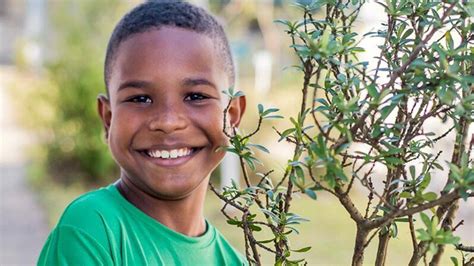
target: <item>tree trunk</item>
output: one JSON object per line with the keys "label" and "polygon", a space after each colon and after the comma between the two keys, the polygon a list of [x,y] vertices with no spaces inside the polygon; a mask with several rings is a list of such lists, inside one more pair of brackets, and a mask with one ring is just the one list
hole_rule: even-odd
{"label": "tree trunk", "polygon": [[365,246],[369,232],[370,231],[366,229],[359,225],[357,225],[357,230],[355,244],[353,256],[352,261],[352,266],[362,266],[363,264]]}
{"label": "tree trunk", "polygon": [[[445,230],[451,230],[453,225],[453,221],[455,218],[456,213],[459,207],[459,200],[456,200],[450,207],[442,224],[442,228]],[[440,245],[438,246],[438,250],[436,253],[433,257],[429,265],[434,266],[439,265],[440,262],[443,254],[444,254],[445,245]]]}
{"label": "tree trunk", "polygon": [[378,248],[375,265],[377,266],[381,266],[385,265],[386,258],[387,254],[388,244],[390,239],[390,235],[388,229],[387,232],[381,233],[379,233],[379,243]]}
{"label": "tree trunk", "polygon": [[411,266],[417,266],[419,262],[424,255],[427,249],[427,247],[426,242],[421,242],[418,246],[417,252],[414,252],[412,256],[408,265]]}

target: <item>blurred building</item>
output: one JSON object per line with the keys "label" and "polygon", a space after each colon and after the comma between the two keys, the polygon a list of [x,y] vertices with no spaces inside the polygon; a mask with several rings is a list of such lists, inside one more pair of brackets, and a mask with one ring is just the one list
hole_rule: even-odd
{"label": "blurred building", "polygon": [[[14,97],[12,92],[17,88],[13,85],[22,82],[28,82],[28,76],[32,75],[41,67],[43,60],[42,43],[44,39],[45,19],[45,2],[41,0],[0,0],[0,176],[0,212],[2,216],[0,223],[0,265],[34,265],[48,232],[44,215],[39,205],[35,194],[31,192],[26,180],[26,146],[32,142],[32,136],[18,125],[17,117],[18,111],[12,104]],[[27,67],[30,71],[19,70],[18,66]]]}
{"label": "blurred building", "polygon": [[46,0],[24,0],[20,1],[10,0],[0,0],[0,37],[2,40],[0,43],[0,64],[5,65],[11,65],[16,62],[21,61],[20,63],[28,64],[29,66],[38,67],[42,64],[44,56],[42,47],[46,38]]}
{"label": "blurred building", "polygon": [[14,42],[19,33],[22,32],[24,15],[22,14],[24,10],[22,3],[17,1],[7,0],[0,0],[0,56],[0,64],[3,65],[12,64],[14,60],[15,49],[14,48]]}

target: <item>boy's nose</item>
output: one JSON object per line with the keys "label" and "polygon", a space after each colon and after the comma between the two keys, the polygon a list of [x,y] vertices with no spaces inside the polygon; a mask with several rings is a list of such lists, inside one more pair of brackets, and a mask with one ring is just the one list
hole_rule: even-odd
{"label": "boy's nose", "polygon": [[152,117],[149,122],[149,129],[152,131],[161,131],[164,133],[170,133],[174,131],[179,130],[186,128],[187,124],[186,117],[184,111],[177,107],[172,104],[167,104],[161,106],[156,109]]}

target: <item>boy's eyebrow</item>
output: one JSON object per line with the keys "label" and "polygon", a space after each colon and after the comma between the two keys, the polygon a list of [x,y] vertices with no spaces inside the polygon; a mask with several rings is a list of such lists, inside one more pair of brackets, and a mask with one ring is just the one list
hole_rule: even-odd
{"label": "boy's eyebrow", "polygon": [[[132,81],[127,81],[121,84],[118,89],[117,91],[119,91],[123,89],[128,87],[141,88],[148,89],[153,87],[153,85],[151,82],[139,80],[130,80]],[[182,83],[183,85],[187,87],[191,87],[201,85],[206,85],[215,88],[217,91],[217,88],[215,84],[208,80],[203,78],[186,78]]]}
{"label": "boy's eyebrow", "polygon": [[154,85],[150,82],[139,80],[130,80],[132,81],[127,81],[121,84],[118,89],[117,91],[119,91],[125,88],[130,87],[139,88],[143,88],[147,89],[152,87]]}
{"label": "boy's eyebrow", "polygon": [[183,85],[191,87],[193,86],[204,85],[210,86],[216,89],[217,91],[217,88],[215,84],[208,80],[203,78],[187,78],[183,80]]}

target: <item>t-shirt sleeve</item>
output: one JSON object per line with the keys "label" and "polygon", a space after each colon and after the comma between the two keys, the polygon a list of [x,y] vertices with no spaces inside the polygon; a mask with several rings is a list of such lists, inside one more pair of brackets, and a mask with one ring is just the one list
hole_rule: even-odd
{"label": "t-shirt sleeve", "polygon": [[99,243],[94,238],[84,231],[73,226],[65,225],[60,225],[54,229],[43,248],[38,261],[38,266],[42,266],[69,265],[73,266],[78,265],[113,265],[113,262],[109,253],[106,248]]}

